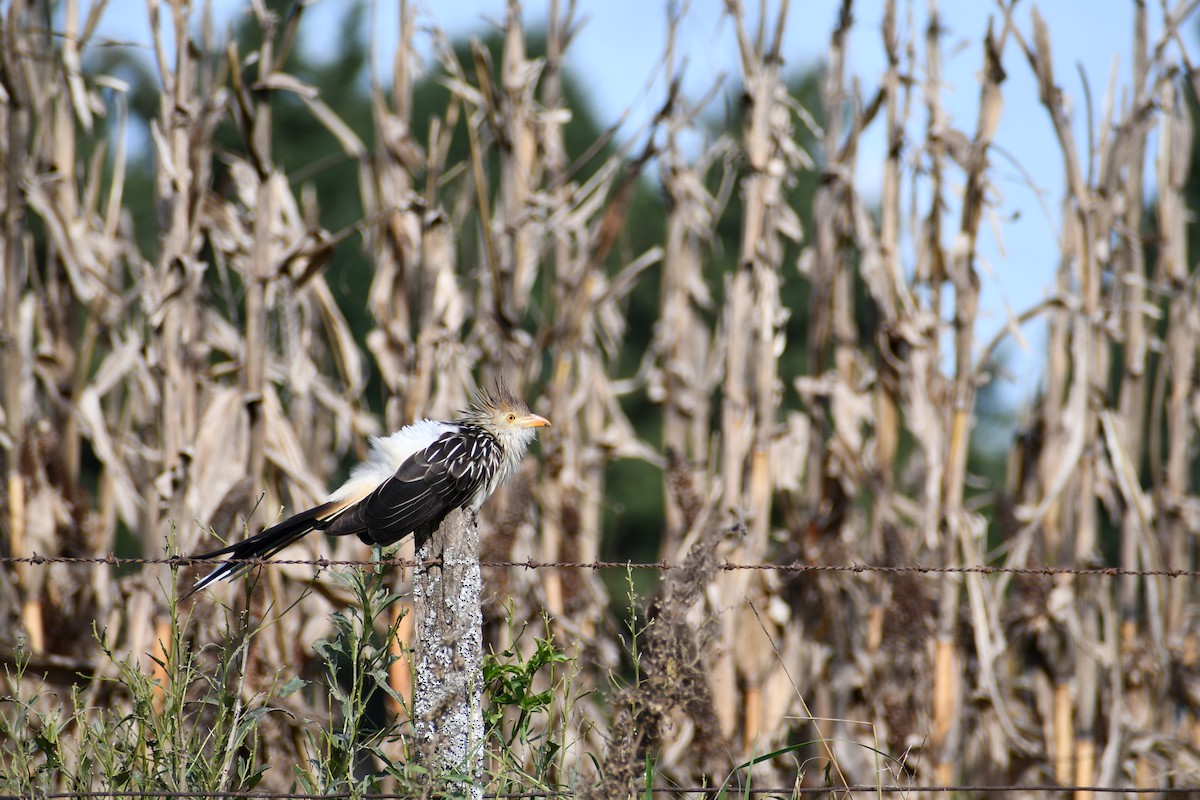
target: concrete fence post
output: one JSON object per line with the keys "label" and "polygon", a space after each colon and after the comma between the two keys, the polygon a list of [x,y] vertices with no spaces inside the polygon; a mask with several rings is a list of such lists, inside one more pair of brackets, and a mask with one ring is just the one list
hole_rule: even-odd
{"label": "concrete fence post", "polygon": [[[451,512],[434,532],[417,532],[415,557],[418,564],[413,576],[413,598],[415,625],[415,677],[413,708],[420,759],[437,776],[453,771],[467,777],[461,788],[474,800],[483,798],[483,722],[481,577],[478,524],[474,514],[459,508]],[[441,564],[427,565],[423,562],[440,558]]]}

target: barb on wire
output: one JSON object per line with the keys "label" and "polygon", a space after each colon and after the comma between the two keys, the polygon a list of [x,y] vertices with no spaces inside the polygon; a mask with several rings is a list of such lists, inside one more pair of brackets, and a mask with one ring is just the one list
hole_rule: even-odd
{"label": "barb on wire", "polygon": [[[800,573],[807,572],[833,572],[903,574],[1008,574],[1042,576],[1068,575],[1185,578],[1200,577],[1200,569],[1132,569],[1120,567],[1094,567],[1086,568],[1043,566],[1017,567],[983,565],[969,566],[954,566],[843,564],[816,564],[796,561],[787,563],[722,563],[716,568],[724,570],[758,570]],[[28,564],[38,566],[50,564],[127,566],[146,565],[163,565],[175,568],[209,565],[217,562],[185,556],[161,557],[127,557],[110,554],[99,556],[43,556],[36,553],[28,556],[0,556],[0,564]],[[667,571],[682,568],[684,564],[665,561],[649,562],[619,561],[544,561],[528,558],[523,560],[481,560],[481,566],[492,568],[555,569],[615,569]],[[244,563],[256,566],[275,565],[311,565],[321,570],[346,566],[369,567],[377,565],[409,568],[441,565],[438,559],[420,561],[402,558],[390,558],[379,561],[356,559],[286,559],[230,558],[219,562]]]}

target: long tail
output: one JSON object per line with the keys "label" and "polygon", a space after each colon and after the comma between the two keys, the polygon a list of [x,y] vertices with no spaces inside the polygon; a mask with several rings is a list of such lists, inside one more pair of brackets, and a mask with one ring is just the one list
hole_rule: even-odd
{"label": "long tail", "polygon": [[207,560],[226,555],[231,557],[206,576],[197,581],[189,596],[220,580],[237,577],[255,565],[241,559],[265,559],[269,558],[315,529],[323,528],[336,513],[344,508],[344,504],[328,502],[293,516],[247,539],[211,552],[192,556],[193,559]]}

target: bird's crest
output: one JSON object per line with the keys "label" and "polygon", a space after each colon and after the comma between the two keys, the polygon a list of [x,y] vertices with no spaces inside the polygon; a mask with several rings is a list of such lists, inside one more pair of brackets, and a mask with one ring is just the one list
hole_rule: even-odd
{"label": "bird's crest", "polygon": [[522,414],[529,413],[527,405],[512,392],[502,376],[496,380],[491,390],[481,385],[476,391],[471,407],[462,412],[463,418],[475,418],[488,417],[499,411],[515,411]]}

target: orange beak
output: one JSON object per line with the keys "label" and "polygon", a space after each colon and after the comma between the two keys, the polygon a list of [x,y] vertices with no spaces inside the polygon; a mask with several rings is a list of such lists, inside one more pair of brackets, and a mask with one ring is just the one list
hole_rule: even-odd
{"label": "orange beak", "polygon": [[551,425],[550,421],[545,418],[535,414],[530,414],[521,421],[521,427],[527,428],[540,427],[550,427]]}

